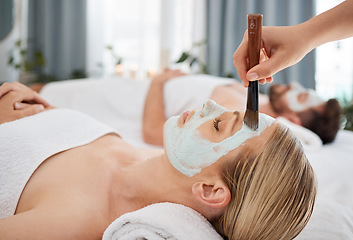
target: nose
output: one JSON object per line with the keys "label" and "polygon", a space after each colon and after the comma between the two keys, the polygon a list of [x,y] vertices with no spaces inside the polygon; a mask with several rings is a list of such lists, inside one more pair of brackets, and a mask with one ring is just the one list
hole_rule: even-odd
{"label": "nose", "polygon": [[302,92],[304,93],[300,93],[298,96],[298,102],[303,104],[308,98],[309,93],[307,92]]}
{"label": "nose", "polygon": [[223,112],[227,109],[225,109],[221,106],[217,104],[212,100],[207,100],[204,104],[202,109],[201,114],[202,117],[206,117],[212,113],[217,112]]}

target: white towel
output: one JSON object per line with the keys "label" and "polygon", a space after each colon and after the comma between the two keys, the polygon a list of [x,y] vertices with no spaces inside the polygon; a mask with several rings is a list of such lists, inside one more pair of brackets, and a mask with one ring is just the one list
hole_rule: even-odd
{"label": "white towel", "polygon": [[300,141],[303,146],[303,147],[306,152],[310,152],[315,151],[321,148],[323,145],[322,141],[319,136],[310,130],[299,125],[293,123],[287,119],[283,117],[277,117],[276,119],[281,123],[289,128],[293,133]]}
{"label": "white towel", "polygon": [[105,231],[102,240],[140,240],[144,239],[151,240],[215,240],[222,240],[223,238],[216,232],[211,224],[201,214],[190,208],[183,205],[171,203],[156,203],[135,211],[123,215],[114,221]]}
{"label": "white towel", "polygon": [[114,131],[113,129],[84,114],[75,111],[64,109],[56,109],[45,111],[35,115],[18,120],[0,124],[0,218],[8,217],[14,214],[21,194],[28,180],[41,163],[49,157],[59,152],[86,144],[106,134]]}
{"label": "white towel", "polygon": [[142,122],[144,105],[144,101],[151,81],[127,79],[117,77],[113,78],[76,80],[53,82],[48,84],[41,90],[41,94],[51,105],[61,108],[67,108],[79,111],[89,115],[115,129],[122,137],[126,141],[140,147],[145,147],[146,145],[143,140],[142,133]]}
{"label": "white towel", "polygon": [[185,110],[197,110],[201,109],[204,102],[210,98],[212,94],[216,87],[230,85],[235,83],[235,79],[226,78],[203,74],[192,75],[182,76],[171,80],[166,83],[164,89],[164,93],[165,113],[167,118],[178,115],[182,114]]}

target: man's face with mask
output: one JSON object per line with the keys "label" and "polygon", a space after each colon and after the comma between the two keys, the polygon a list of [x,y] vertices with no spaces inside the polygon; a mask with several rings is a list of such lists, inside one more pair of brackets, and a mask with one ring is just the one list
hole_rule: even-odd
{"label": "man's face with mask", "polygon": [[325,103],[325,101],[318,96],[314,90],[310,89],[306,89],[297,83],[294,82],[289,85],[283,85],[275,84],[271,86],[269,96],[271,105],[276,113],[280,114],[278,115],[294,112],[302,112],[314,107],[316,107]]}

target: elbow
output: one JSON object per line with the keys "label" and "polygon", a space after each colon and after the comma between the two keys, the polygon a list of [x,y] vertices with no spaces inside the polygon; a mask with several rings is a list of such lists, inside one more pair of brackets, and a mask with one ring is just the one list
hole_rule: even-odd
{"label": "elbow", "polygon": [[153,140],[154,141],[153,137],[150,133],[150,132],[144,129],[143,132],[143,139],[145,143],[152,144]]}
{"label": "elbow", "polygon": [[143,128],[143,139],[145,143],[153,145],[162,146],[163,144],[163,134],[159,134],[154,131],[153,131],[150,129]]}

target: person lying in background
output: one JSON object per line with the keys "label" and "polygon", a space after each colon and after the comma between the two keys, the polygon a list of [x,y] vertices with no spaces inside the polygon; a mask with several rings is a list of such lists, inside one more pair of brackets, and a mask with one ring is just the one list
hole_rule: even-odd
{"label": "person lying in background", "polygon": [[[333,99],[326,101],[322,100],[313,90],[305,89],[298,84],[282,85],[274,84],[270,87],[269,96],[262,94],[259,95],[259,111],[275,118],[280,117],[284,117],[294,123],[309,129],[318,135],[324,144],[329,143],[333,141],[339,129],[341,109],[337,100]],[[179,70],[174,71],[168,70],[162,74],[152,80],[146,99],[145,104],[143,126],[143,134],[146,142],[151,144],[162,145],[163,125],[166,119],[164,102],[171,96],[163,96],[164,86],[165,83],[179,76],[183,75]],[[211,95],[207,97],[215,101],[221,105],[229,109],[244,109],[246,105],[247,95],[247,90],[237,81],[230,82],[219,82],[219,85],[212,84],[213,87]],[[197,90],[198,85],[193,84],[189,85],[186,81],[180,84],[184,84],[184,90],[179,89],[180,101],[184,101],[185,94],[192,88],[196,97],[200,91]],[[178,77],[174,82],[181,81]],[[202,83],[198,81],[200,88]],[[219,80],[215,77],[215,81]]]}
{"label": "person lying in background", "polygon": [[[81,111],[94,117],[118,130],[122,137],[132,143],[146,143],[161,146],[163,139],[163,126],[167,118],[175,115],[179,115],[186,110],[199,108],[205,100],[210,99],[214,100],[219,104],[229,109],[245,109],[247,96],[247,90],[237,80],[207,75],[187,75],[177,70],[167,70],[149,81],[140,81],[119,78],[96,80],[77,80],[48,83],[40,92],[48,101],[57,106],[64,108],[69,108]],[[319,136],[324,144],[333,141],[339,128],[340,113],[341,109],[338,103],[335,99],[324,101],[318,97],[313,90],[306,89],[294,84],[285,86],[273,84],[270,89],[269,96],[260,93],[260,112],[276,118],[280,116],[311,130]]]}
{"label": "person lying in background", "polygon": [[[6,83],[0,87],[0,230],[2,239],[100,239],[108,225],[121,215],[137,210],[154,203],[167,202],[181,204],[196,210],[208,219],[225,239],[292,239],[299,234],[307,223],[313,211],[316,193],[316,180],[313,170],[304,153],[300,143],[287,128],[265,114],[260,114],[259,130],[253,131],[243,124],[244,111],[229,111],[210,100],[206,102],[201,110],[188,112],[170,118],[165,124],[165,146],[163,152],[153,156],[125,142],[113,129],[82,113],[66,109],[54,109],[33,91],[17,83],[12,84]],[[33,112],[23,110],[36,108]],[[15,110],[19,105],[24,109]]]}

